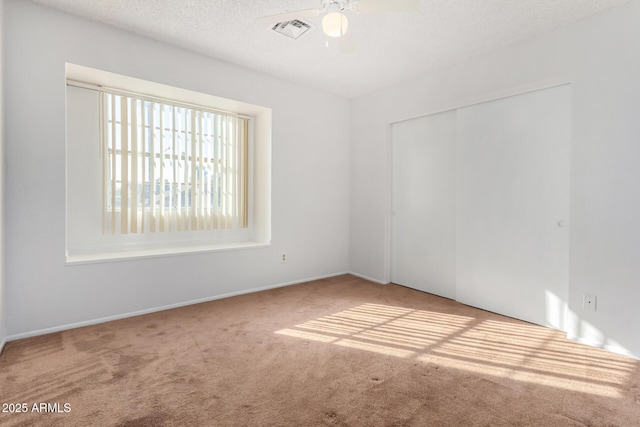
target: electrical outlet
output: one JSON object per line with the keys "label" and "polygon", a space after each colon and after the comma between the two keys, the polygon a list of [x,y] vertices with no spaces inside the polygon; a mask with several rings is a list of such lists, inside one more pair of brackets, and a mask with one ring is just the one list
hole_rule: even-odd
{"label": "electrical outlet", "polygon": [[282,252],[281,255],[281,263],[286,263],[287,261],[287,256],[285,252]]}
{"label": "electrical outlet", "polygon": [[591,311],[595,312],[597,307],[597,297],[594,295],[588,294],[584,294],[583,307],[585,311]]}

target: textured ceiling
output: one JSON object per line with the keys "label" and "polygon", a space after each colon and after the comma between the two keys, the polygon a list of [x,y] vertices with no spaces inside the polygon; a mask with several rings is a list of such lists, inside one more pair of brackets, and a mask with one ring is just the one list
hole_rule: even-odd
{"label": "textured ceiling", "polygon": [[296,40],[275,33],[255,21],[257,17],[321,6],[320,0],[33,0],[38,3],[191,49],[225,61],[351,98],[356,97],[449,64],[506,46],[627,2],[629,0],[422,0],[419,11],[410,13],[358,14],[348,12],[349,28],[357,47],[353,53],[343,54],[327,49],[319,26],[321,17],[305,20],[315,27]]}

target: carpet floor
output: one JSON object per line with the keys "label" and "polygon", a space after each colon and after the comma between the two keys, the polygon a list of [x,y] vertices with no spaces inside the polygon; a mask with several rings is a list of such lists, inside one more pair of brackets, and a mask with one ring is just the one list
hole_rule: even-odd
{"label": "carpet floor", "polygon": [[15,426],[325,426],[640,426],[640,361],[565,340],[563,333],[466,306],[456,302],[395,285],[382,286],[347,275],[60,332],[8,343],[0,358],[0,425]]}

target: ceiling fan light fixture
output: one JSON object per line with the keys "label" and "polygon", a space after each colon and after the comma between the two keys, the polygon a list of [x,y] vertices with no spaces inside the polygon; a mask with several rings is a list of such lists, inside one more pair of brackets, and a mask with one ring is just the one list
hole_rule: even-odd
{"label": "ceiling fan light fixture", "polygon": [[333,12],[325,15],[322,20],[322,27],[325,34],[330,37],[340,37],[344,35],[347,31],[348,25],[348,21],[345,15],[341,13],[337,12]]}

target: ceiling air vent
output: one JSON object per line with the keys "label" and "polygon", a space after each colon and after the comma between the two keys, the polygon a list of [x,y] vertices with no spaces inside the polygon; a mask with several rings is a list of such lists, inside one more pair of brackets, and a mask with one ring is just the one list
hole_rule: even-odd
{"label": "ceiling air vent", "polygon": [[293,20],[279,23],[272,27],[272,30],[289,37],[294,39],[298,38],[312,27],[310,25],[300,20],[295,19]]}

